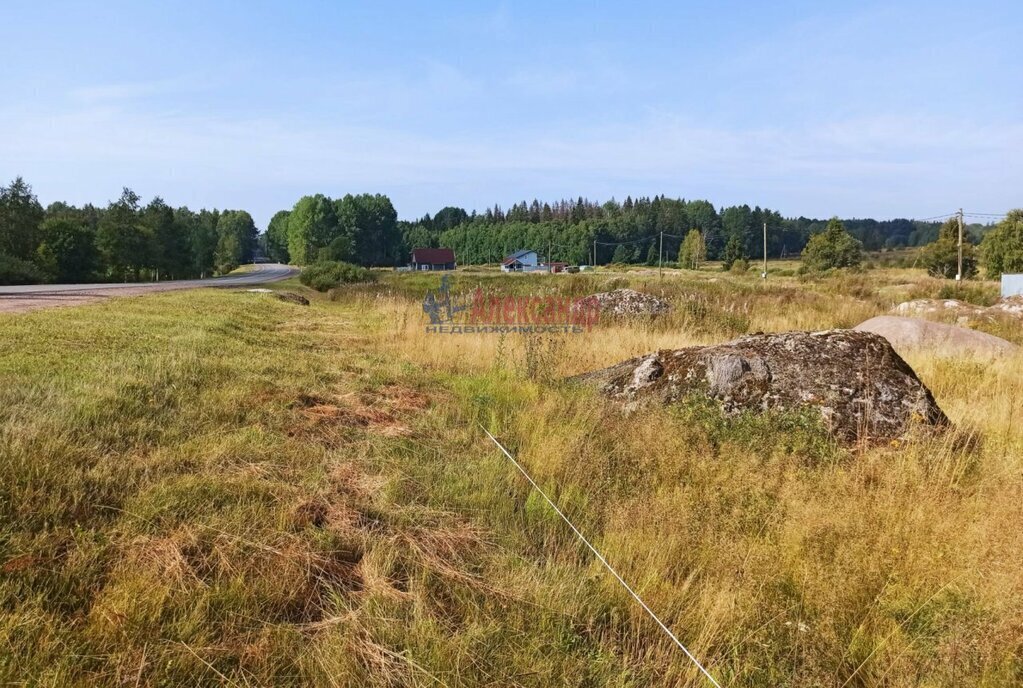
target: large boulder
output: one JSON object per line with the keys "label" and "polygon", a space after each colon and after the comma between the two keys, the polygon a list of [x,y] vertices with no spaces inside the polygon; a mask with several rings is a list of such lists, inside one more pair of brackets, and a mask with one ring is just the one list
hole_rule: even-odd
{"label": "large boulder", "polygon": [[726,414],[773,409],[788,411],[815,409],[833,435],[842,442],[887,441],[901,437],[915,424],[943,426],[949,422],[926,386],[883,337],[870,333],[845,330],[748,335],[721,345],[664,350],[572,378],[632,407],[649,403],[670,404],[697,393],[716,399]]}
{"label": "large boulder", "polygon": [[652,295],[625,288],[586,296],[573,304],[573,309],[584,309],[588,311],[596,308],[603,315],[614,317],[626,317],[646,315],[660,315],[671,311],[671,305],[666,301]]}
{"label": "large boulder", "polygon": [[952,356],[968,355],[978,357],[990,357],[1014,354],[1020,348],[1016,345],[993,335],[967,328],[922,319],[893,316],[877,316],[857,325],[854,329],[858,331],[871,332],[882,336],[892,344],[896,350],[905,353],[915,350],[924,350],[941,355]]}

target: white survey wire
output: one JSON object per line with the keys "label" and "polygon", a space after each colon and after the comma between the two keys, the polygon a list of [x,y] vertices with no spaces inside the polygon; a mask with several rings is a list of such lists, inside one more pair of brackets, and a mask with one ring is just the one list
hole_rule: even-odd
{"label": "white survey wire", "polygon": [[566,523],[578,537],[649,615],[696,666],[715,688],[721,688],[720,685],[698,660],[683,644],[607,561],[602,555],[586,538],[547,495],[512,455],[481,423],[481,428],[494,443],[515,466],[536,490]]}

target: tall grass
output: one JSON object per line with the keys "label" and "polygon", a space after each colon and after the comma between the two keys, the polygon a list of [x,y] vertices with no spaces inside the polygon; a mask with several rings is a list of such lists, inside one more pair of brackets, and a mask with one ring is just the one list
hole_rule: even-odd
{"label": "tall grass", "polygon": [[[463,424],[478,420],[500,434],[588,532],[598,536],[607,555],[731,685],[1002,685],[1023,680],[1021,578],[1011,563],[1023,539],[1014,525],[1023,513],[1018,479],[1023,438],[1023,358],[984,362],[914,353],[909,359],[957,427],[944,436],[851,451],[836,448],[811,420],[797,417],[750,417],[728,422],[704,406],[623,415],[603,403],[549,381],[655,350],[720,340],[745,331],[841,328],[888,310],[886,299],[853,275],[808,288],[717,280],[692,293],[689,283],[633,284],[666,297],[676,306],[674,315],[651,321],[605,323],[592,332],[561,337],[428,335],[404,298],[377,300],[376,308],[386,311],[392,355],[443,373],[461,391]],[[591,614],[609,599],[627,603],[613,581],[605,579],[537,499],[520,485],[516,501],[525,505],[525,520],[513,525],[497,503],[486,508],[492,529],[529,532],[537,556],[584,569],[599,587],[586,602]],[[627,648],[632,662],[649,667],[668,685],[699,682],[641,614],[624,606],[628,621],[611,643]],[[485,492],[509,468],[498,465],[471,490]],[[526,375],[546,350],[547,376]]]}
{"label": "tall grass", "polygon": [[395,276],[298,307],[255,294],[203,291],[167,294],[0,319],[5,341],[0,363],[0,679],[28,684],[187,684],[704,686],[693,667],[594,561],[477,428],[480,422],[500,437],[650,604],[725,685],[1009,685],[1023,681],[1023,579],[1019,571],[1023,429],[1023,359],[983,363],[915,354],[909,360],[956,424],[956,432],[879,447],[842,450],[810,416],[777,414],[724,419],[704,400],[629,415],[587,392],[562,386],[559,378],[656,349],[719,341],[750,331],[845,326],[890,308],[888,287],[909,281],[900,271],[873,271],[877,285],[853,275],[805,283],[712,273],[653,275],[472,277],[494,290],[584,293],[618,282],[664,295],[678,307],[671,317],[637,323],[604,322],[589,333],[557,337],[427,335],[420,297],[438,284],[422,276]]}

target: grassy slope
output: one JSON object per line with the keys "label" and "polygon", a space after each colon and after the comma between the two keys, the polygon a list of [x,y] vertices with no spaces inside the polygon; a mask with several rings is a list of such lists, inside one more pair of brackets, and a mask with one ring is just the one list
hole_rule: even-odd
{"label": "grassy slope", "polygon": [[[525,341],[494,337],[464,341],[423,334],[417,296],[430,282],[415,274],[305,308],[258,295],[210,291],[164,294],[66,310],[0,318],[0,462],[0,679],[55,683],[313,683],[343,685],[701,685],[690,666],[594,563],[475,427],[481,421],[500,434],[679,634],[730,685],[913,685],[1003,685],[1019,679],[1023,616],[1018,568],[1022,389],[1017,359],[990,366],[921,358],[913,363],[963,430],[958,436],[850,453],[831,446],[813,423],[798,417],[722,420],[702,404],[623,419],[602,401],[548,384],[552,377],[658,347],[715,340],[746,330],[840,325],[883,308],[875,285],[855,277],[814,287],[711,276],[654,284],[673,299],[698,288],[703,300],[666,323],[604,328],[579,338]],[[501,290],[585,292],[608,281],[601,276],[493,278]],[[907,275],[891,272],[883,279],[916,297],[934,284],[905,285]]]}

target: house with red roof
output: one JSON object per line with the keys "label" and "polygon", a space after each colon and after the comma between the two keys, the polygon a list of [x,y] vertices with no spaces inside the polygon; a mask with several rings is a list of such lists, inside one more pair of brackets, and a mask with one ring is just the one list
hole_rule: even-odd
{"label": "house with red roof", "polygon": [[454,270],[456,267],[455,255],[453,249],[447,248],[417,248],[412,251],[410,265],[411,269],[416,271],[423,270]]}

